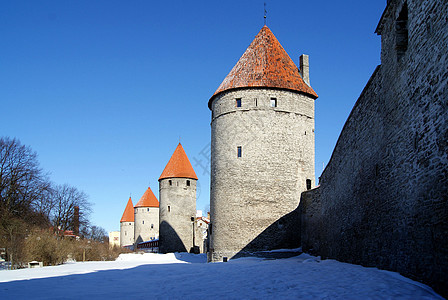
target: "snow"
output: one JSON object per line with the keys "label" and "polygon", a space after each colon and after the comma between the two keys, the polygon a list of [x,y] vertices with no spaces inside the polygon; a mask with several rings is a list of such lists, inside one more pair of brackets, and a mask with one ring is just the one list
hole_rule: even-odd
{"label": "snow", "polygon": [[286,259],[268,260],[253,257],[236,259],[225,263],[206,263],[206,258],[204,254],[195,255],[186,253],[164,254],[145,253],[147,254],[123,254],[114,262],[83,262],[68,263],[60,266],[15,270],[0,270],[0,299],[83,299],[88,298],[97,299],[152,298],[163,299],[191,299],[197,297],[211,297],[215,299],[260,299],[277,298],[338,299],[442,299],[427,286],[404,277],[397,273],[338,262],[334,260],[324,260],[305,254]]}

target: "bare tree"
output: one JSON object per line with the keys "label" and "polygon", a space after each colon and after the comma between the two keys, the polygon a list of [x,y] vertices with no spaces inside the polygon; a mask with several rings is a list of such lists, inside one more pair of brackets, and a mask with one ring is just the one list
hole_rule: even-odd
{"label": "bare tree", "polygon": [[53,206],[50,212],[50,218],[54,227],[63,230],[74,230],[74,210],[75,206],[79,206],[80,210],[79,222],[80,226],[88,227],[89,221],[88,217],[91,211],[91,205],[86,194],[74,187],[65,184],[63,185],[57,185],[53,190],[51,204]]}
{"label": "bare tree", "polygon": [[108,235],[105,229],[101,227],[95,225],[90,227],[85,237],[89,239],[94,240],[100,242],[107,242],[108,240]]}
{"label": "bare tree", "polygon": [[47,177],[40,168],[37,159],[37,154],[30,149],[32,148],[22,145],[18,140],[5,137],[0,137],[0,213],[3,217],[6,215],[11,215],[17,217],[23,217],[33,210],[33,205],[46,196],[50,187],[50,183]]}

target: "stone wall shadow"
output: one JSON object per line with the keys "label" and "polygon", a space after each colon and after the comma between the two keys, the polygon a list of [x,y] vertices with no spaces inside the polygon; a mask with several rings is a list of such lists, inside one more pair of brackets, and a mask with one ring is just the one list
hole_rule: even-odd
{"label": "stone wall shadow", "polygon": [[173,227],[166,221],[161,221],[159,229],[159,252],[162,253],[188,252],[183,242]]}
{"label": "stone wall shadow", "polygon": [[292,249],[300,247],[301,243],[300,225],[300,205],[295,210],[287,214],[280,218],[272,224],[261,233],[236,254],[231,258],[236,258],[248,256],[264,256],[267,254],[261,254],[257,252],[279,249]]}

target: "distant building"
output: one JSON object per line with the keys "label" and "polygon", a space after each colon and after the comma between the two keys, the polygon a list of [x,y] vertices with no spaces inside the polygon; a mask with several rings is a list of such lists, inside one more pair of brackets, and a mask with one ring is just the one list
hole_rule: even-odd
{"label": "distant building", "polygon": [[192,250],[197,246],[199,241],[196,237],[196,229],[195,225],[196,217],[196,191],[197,177],[191,164],[181,144],[179,143],[161,175],[159,179],[160,211],[160,228],[159,251],[163,253],[174,252],[184,252]]}
{"label": "distant building", "polygon": [[159,235],[159,202],[152,191],[149,186],[134,208],[134,242],[135,244],[155,239],[157,239]]}
{"label": "distant building", "polygon": [[120,231],[111,231],[113,232],[109,232],[109,247],[111,248],[116,247],[120,247]]}
{"label": "distant building", "polygon": [[122,247],[126,246],[130,246],[134,244],[134,209],[131,197],[130,196],[122,217],[120,221],[120,246]]}

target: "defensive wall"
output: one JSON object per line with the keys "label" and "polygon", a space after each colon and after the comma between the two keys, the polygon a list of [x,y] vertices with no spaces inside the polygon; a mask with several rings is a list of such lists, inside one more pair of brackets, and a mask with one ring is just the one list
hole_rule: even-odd
{"label": "defensive wall", "polygon": [[448,296],[448,205],[448,46],[448,2],[433,0],[395,0],[388,3],[376,31],[382,38],[381,65],[377,67],[355,105],[344,126],[328,164],[321,176],[319,187],[303,193],[299,209],[301,213],[301,243],[304,251],[341,261],[392,270],[430,285],[444,296]]}

